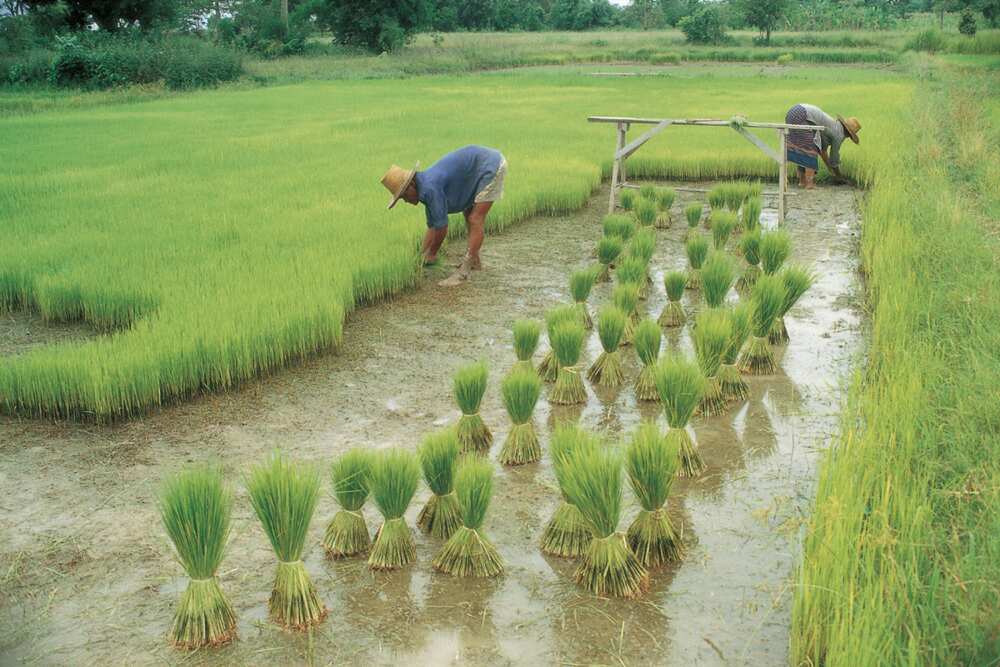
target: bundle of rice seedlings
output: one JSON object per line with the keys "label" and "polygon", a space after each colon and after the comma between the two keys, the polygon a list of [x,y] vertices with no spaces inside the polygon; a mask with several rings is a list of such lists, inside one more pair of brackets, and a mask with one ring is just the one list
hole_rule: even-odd
{"label": "bundle of rice seedlings", "polygon": [[457,425],[458,440],[463,452],[484,452],[489,450],[493,440],[493,435],[479,414],[480,405],[487,386],[488,369],[485,360],[459,367],[453,378],[453,394],[462,414]]}
{"label": "bundle of rice seedlings", "polygon": [[518,361],[511,370],[524,369],[533,371],[532,358],[537,348],[540,336],[540,324],[534,320],[521,319],[516,321],[513,326],[513,346]]}
{"label": "bundle of rice seedlings", "polygon": [[588,370],[588,379],[592,382],[599,385],[613,388],[621,385],[624,380],[624,376],[619,348],[628,317],[615,305],[607,304],[599,310],[597,326],[598,332],[603,351]]}
{"label": "bundle of rice seedlings", "polygon": [[640,198],[646,200],[655,202],[657,199],[657,186],[650,184],[640,186],[639,193]]}
{"label": "bundle of rice seedlings", "polygon": [[695,410],[701,402],[704,391],[705,380],[698,366],[678,355],[670,355],[662,360],[655,368],[654,377],[669,428],[666,434],[667,443],[677,451],[680,468],[679,474],[683,476],[694,476],[700,474],[706,467],[693,441],[687,431],[687,425]]}
{"label": "bundle of rice seedlings", "polygon": [[587,396],[586,388],[577,366],[580,356],[585,333],[583,326],[577,321],[564,321],[557,324],[552,334],[551,342],[559,366],[556,380],[548,398],[551,403],[565,405],[582,403],[586,402]]}
{"label": "bundle of rice seedlings", "polygon": [[760,254],[759,250],[761,238],[761,233],[759,227],[749,231],[740,238],[739,247],[747,266],[737,282],[736,289],[742,293],[746,293],[751,290],[760,274]]}
{"label": "bundle of rice seedlings", "polygon": [[635,206],[634,213],[638,222],[640,227],[647,226],[651,226],[655,224],[657,216],[657,210],[655,201],[643,198],[638,201]]}
{"label": "bundle of rice seedlings", "polygon": [[735,278],[735,272],[732,261],[724,252],[714,251],[708,257],[701,269],[701,276],[702,290],[705,301],[709,308],[718,308],[723,305]]}
{"label": "bundle of rice seedlings", "polygon": [[783,230],[774,230],[762,235],[759,245],[759,249],[761,268],[764,274],[771,275],[777,274],[783,264],[790,254],[791,248],[791,240],[789,234]]}
{"label": "bundle of rice seedlings", "polygon": [[400,568],[413,560],[417,555],[412,533],[405,522],[404,516],[416,490],[421,472],[417,457],[408,451],[397,449],[391,449],[382,452],[374,458],[371,469],[371,485],[372,497],[384,520],[377,533],[368,561],[369,567],[374,570],[390,570]]}
{"label": "bundle of rice seedlings", "polygon": [[701,414],[708,417],[724,414],[727,403],[723,397],[718,374],[722,359],[728,345],[731,332],[731,326],[727,313],[720,310],[707,310],[698,315],[693,333],[693,341],[698,364],[705,378],[704,393],[698,409]]}
{"label": "bundle of rice seedlings", "polygon": [[752,375],[766,375],[773,374],[776,368],[772,350],[768,338],[775,321],[779,317],[785,301],[785,288],[780,276],[761,275],[753,289],[750,300],[751,308],[751,339],[742,351],[737,365],[741,372]]}
{"label": "bundle of rice seedlings", "polygon": [[640,257],[626,256],[619,261],[616,270],[616,278],[619,284],[632,284],[636,286],[638,290],[638,298],[642,299],[646,297],[648,289],[646,264]]}
{"label": "bundle of rice seedlings", "polygon": [[629,245],[628,252],[628,256],[638,258],[647,266],[650,262],[655,251],[656,239],[656,232],[651,228],[643,228],[638,230]]}
{"label": "bundle of rice seedlings", "polygon": [[630,189],[623,189],[620,194],[620,204],[622,208],[627,211],[631,211],[634,207],[636,202],[636,195],[634,191]]}
{"label": "bundle of rice seedlings", "polygon": [[750,196],[743,204],[742,214],[740,226],[743,231],[751,231],[759,229],[759,222],[762,209],[762,200],[759,194],[756,196]]}
{"label": "bundle of rice seedlings", "polygon": [[502,559],[495,547],[482,533],[482,526],[492,495],[493,467],[487,460],[465,457],[459,465],[455,477],[455,486],[461,510],[461,525],[445,544],[434,560],[433,565],[438,571],[460,577],[493,577],[502,573],[504,568]]}
{"label": "bundle of rice seedlings", "polygon": [[550,309],[546,314],[546,321],[547,333],[550,344],[548,352],[544,356],[537,369],[540,376],[545,382],[555,382],[558,374],[558,363],[551,344],[554,328],[560,321],[578,321],[578,312],[575,306],[563,305]]}
{"label": "bundle of rice seedlings", "polygon": [[222,645],[234,639],[237,631],[235,612],[219,585],[216,574],[224,553],[230,530],[233,495],[231,489],[224,483],[221,470],[212,466],[199,466],[170,477],[164,483],[159,494],[159,510],[164,528],[174,546],[177,557],[190,580],[175,612],[168,639],[176,647],[189,650]]}
{"label": "bundle of rice seedlings", "polygon": [[701,219],[703,211],[703,204],[695,202],[689,205],[684,210],[685,217],[688,225],[688,234],[693,233]]}
{"label": "bundle of rice seedlings", "polygon": [[[460,513],[454,489],[454,474],[460,451],[460,445],[454,429],[443,429],[426,435],[417,452],[424,480],[432,494],[417,516],[417,524],[420,529],[438,539],[448,539],[461,524]],[[529,373],[539,382],[537,375],[528,370],[521,373]]]}
{"label": "bundle of rice seedlings", "polygon": [[726,208],[733,214],[737,212],[748,194],[749,188],[747,183],[737,182],[724,184],[723,193]]}
{"label": "bundle of rice seedlings", "polygon": [[579,318],[585,329],[593,329],[593,321],[587,307],[587,302],[600,269],[596,268],[588,268],[575,271],[571,274],[569,286],[571,295],[575,304]]}
{"label": "bundle of rice seedlings", "polygon": [[621,345],[627,345],[631,344],[635,327],[640,317],[638,309],[639,293],[639,285],[631,282],[623,282],[616,285],[612,291],[612,303],[626,315],[625,329],[622,336]]}
{"label": "bundle of rice seedlings", "polygon": [[507,435],[499,456],[500,463],[504,465],[520,465],[540,460],[542,454],[539,440],[532,417],[541,391],[542,383],[536,373],[527,371],[515,371],[503,379],[501,386],[501,394],[506,409],[511,419],[512,426]]}
{"label": "bundle of rice seedlings", "polygon": [[658,321],[661,326],[670,328],[681,326],[687,320],[681,303],[681,299],[688,279],[686,274],[681,271],[669,271],[664,276],[664,285],[668,300],[662,311]]}
{"label": "bundle of rice seedlings", "polygon": [[682,554],[682,544],[671,522],[665,506],[669,496],[679,465],[676,443],[670,445],[653,422],[646,422],[639,427],[626,451],[625,464],[631,487],[642,509],[629,527],[626,534],[629,545],[641,564],[648,569],[681,559]]}
{"label": "bundle of rice seedlings", "polygon": [[713,245],[716,250],[724,250],[736,225],[737,221],[735,214],[726,211],[712,212],[712,229]]}
{"label": "bundle of rice seedlings", "polygon": [[614,236],[625,242],[631,238],[637,229],[636,223],[631,216],[620,214],[609,214],[603,218],[602,223],[603,232],[605,236]]}
{"label": "bundle of rice seedlings", "polygon": [[591,531],[577,507],[569,499],[565,490],[566,480],[571,462],[575,457],[597,449],[601,444],[596,437],[575,426],[559,426],[552,434],[549,448],[555,473],[560,489],[562,501],[543,531],[541,546],[543,552],[550,555],[567,558],[574,558],[583,554],[587,549],[592,539]]}
{"label": "bundle of rice seedlings", "polygon": [[611,267],[615,262],[621,253],[623,248],[623,243],[621,239],[615,236],[605,236],[598,242],[597,251],[597,259],[602,266],[596,280],[602,282],[606,282],[610,280],[610,275]]}
{"label": "bundle of rice seedlings", "polygon": [[654,379],[654,368],[659,356],[659,352],[662,338],[662,333],[656,322],[650,318],[645,318],[636,326],[633,342],[642,367],[635,384],[635,393],[638,401],[659,401],[659,396]]}
{"label": "bundle of rice seedlings", "polygon": [[579,453],[569,460],[564,482],[564,493],[577,508],[592,532],[593,537],[575,573],[575,580],[595,595],[634,598],[640,596],[648,584],[648,572],[629,547],[625,535],[617,531],[623,502],[622,457],[611,449],[596,449]]}
{"label": "bundle of rice seedlings", "polygon": [[312,467],[293,463],[276,451],[266,463],[252,467],[245,480],[252,506],[279,560],[273,589],[269,601],[269,614],[272,621],[288,629],[303,630],[322,621],[328,612],[320,600],[303,564],[302,554],[309,525],[318,499],[320,480],[317,470]]}
{"label": "bundle of rice seedlings", "polygon": [[352,556],[367,552],[371,544],[371,540],[365,520],[361,510],[370,493],[370,470],[372,459],[370,452],[360,449],[352,449],[338,458],[331,466],[331,478],[334,496],[341,508],[335,515],[327,527],[323,541],[323,545],[328,556],[332,558],[340,558]]}
{"label": "bundle of rice seedlings", "polygon": [[667,213],[668,215],[676,199],[676,193],[673,188],[665,187],[657,189],[656,198],[658,208],[660,212]]}
{"label": "bundle of rice seedlings", "polygon": [[723,210],[725,206],[727,198],[723,183],[712,188],[707,195],[707,199],[712,212]]}
{"label": "bundle of rice seedlings", "polygon": [[701,269],[708,253],[709,247],[708,241],[700,234],[692,234],[687,240],[685,247],[689,265],[688,276],[686,287],[689,289],[699,289],[701,286]]}
{"label": "bundle of rice seedlings", "polygon": [[748,184],[747,189],[746,199],[756,199],[760,200],[762,198],[763,190],[763,182],[759,181],[753,181]]}
{"label": "bundle of rice seedlings", "polygon": [[784,268],[780,274],[785,290],[784,298],[780,312],[769,334],[769,343],[774,344],[786,344],[789,340],[788,332],[785,324],[784,317],[814,283],[815,277],[813,273],[804,267],[792,265]]}
{"label": "bundle of rice seedlings", "polygon": [[747,399],[749,392],[749,386],[742,376],[736,364],[740,353],[750,334],[751,306],[746,302],[741,302],[728,311],[730,323],[730,334],[727,346],[723,356],[718,375],[721,386],[723,398],[728,401],[741,401]]}

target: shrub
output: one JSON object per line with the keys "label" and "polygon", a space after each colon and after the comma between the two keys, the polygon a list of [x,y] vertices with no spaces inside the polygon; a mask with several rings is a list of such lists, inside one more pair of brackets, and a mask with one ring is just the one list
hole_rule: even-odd
{"label": "shrub", "polygon": [[678,22],[678,27],[684,34],[688,42],[706,44],[721,43],[727,40],[720,12],[716,6],[705,4]]}
{"label": "shrub", "polygon": [[958,28],[960,33],[967,36],[974,36],[977,30],[976,19],[970,7],[966,7],[962,12]]}
{"label": "shrub", "polygon": [[939,31],[935,29],[929,29],[919,32],[906,42],[905,47],[908,50],[934,52],[946,50],[947,42],[945,36]]}
{"label": "shrub", "polygon": [[791,53],[785,53],[777,57],[776,62],[781,65],[785,65],[791,63],[794,59],[794,55]]}

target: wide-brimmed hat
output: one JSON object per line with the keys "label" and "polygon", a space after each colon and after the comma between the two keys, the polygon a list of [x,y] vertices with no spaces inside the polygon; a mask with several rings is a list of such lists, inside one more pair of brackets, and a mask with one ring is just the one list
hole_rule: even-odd
{"label": "wide-brimmed hat", "polygon": [[419,166],[419,162],[417,162],[412,170],[406,170],[394,164],[388,170],[384,175],[381,180],[382,185],[393,195],[387,207],[389,209],[393,208],[408,187],[412,182]]}
{"label": "wide-brimmed hat", "polygon": [[855,144],[859,144],[859,140],[858,133],[862,126],[856,117],[851,117],[845,118],[839,115],[836,117],[842,124],[852,140]]}

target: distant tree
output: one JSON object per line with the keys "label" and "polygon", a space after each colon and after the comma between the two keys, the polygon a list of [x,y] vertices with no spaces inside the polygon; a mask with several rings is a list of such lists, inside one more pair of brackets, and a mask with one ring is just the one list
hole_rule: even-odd
{"label": "distant tree", "polygon": [[396,50],[405,44],[419,28],[429,24],[432,7],[427,0],[327,0],[316,12],[319,22],[330,29],[339,43],[362,47],[375,52],[384,52]]}
{"label": "distant tree", "polygon": [[738,0],[738,10],[747,24],[758,29],[763,37],[765,43],[769,43],[772,30],[776,28],[784,15],[786,8],[786,0]]}
{"label": "distant tree", "polygon": [[545,14],[539,3],[532,0],[497,0],[494,28],[499,31],[535,31],[542,30],[545,26]]}
{"label": "distant tree", "polygon": [[570,30],[577,31],[609,26],[613,23],[616,15],[616,9],[606,0],[554,0],[551,9],[550,21],[553,28],[559,30]]}
{"label": "distant tree", "polygon": [[1000,0],[981,0],[975,5],[989,23],[991,27],[996,28],[1000,23]]}
{"label": "distant tree", "polygon": [[454,32],[459,28],[458,7],[459,3],[454,0],[437,0],[432,7],[432,11],[431,26],[434,30],[444,32]]}
{"label": "distant tree", "polygon": [[973,36],[976,34],[977,28],[975,15],[970,7],[966,7],[962,12],[958,28],[960,33],[967,36]]}
{"label": "distant tree", "polygon": [[475,31],[492,29],[496,19],[496,4],[494,0],[464,0],[458,3],[458,9],[457,13],[459,25],[465,29]]}
{"label": "distant tree", "polygon": [[659,0],[632,0],[631,9],[639,26],[644,30],[651,30],[662,26],[664,19],[663,11]]}
{"label": "distant tree", "polygon": [[76,29],[86,28],[91,22],[95,23],[102,29],[109,31],[116,31],[124,28],[135,27],[146,30],[159,25],[169,24],[176,15],[177,3],[172,0],[24,0],[34,13],[35,9],[47,10],[53,5],[64,4],[66,8],[66,18],[69,25]]}
{"label": "distant tree", "polygon": [[678,22],[678,27],[685,35],[688,41],[694,43],[720,43],[726,40],[725,30],[717,3],[704,2],[695,11]]}

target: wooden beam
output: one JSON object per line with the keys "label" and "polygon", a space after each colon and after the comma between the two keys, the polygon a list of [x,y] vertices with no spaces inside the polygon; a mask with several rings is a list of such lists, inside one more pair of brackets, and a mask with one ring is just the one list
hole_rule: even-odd
{"label": "wooden beam", "polygon": [[[671,186],[673,190],[679,192],[702,193],[708,193],[711,189],[705,188],[683,187]],[[774,197],[781,194],[777,191],[761,191],[762,196]],[[795,196],[799,193],[791,192],[786,192],[785,197]],[[637,189],[641,186],[634,185],[625,185],[624,187],[628,187]]]}
{"label": "wooden beam", "polygon": [[[616,202],[616,195],[619,188],[619,181],[622,164],[621,160],[616,158],[613,163],[608,214],[614,213]],[[618,123],[616,135],[616,146],[615,153],[617,154],[624,144],[625,132],[625,123]]]}
{"label": "wooden beam", "polygon": [[779,226],[784,224],[785,218],[785,201],[787,186],[787,160],[786,141],[787,129],[778,129],[780,158],[779,164],[778,207],[778,220]]}
{"label": "wooden beam", "polygon": [[624,159],[628,157],[633,153],[647,141],[667,128],[671,124],[671,120],[664,120],[625,146],[621,148],[616,152],[615,159]]}
{"label": "wooden beam", "polygon": [[[672,125],[680,125],[711,127],[730,126],[730,122],[726,120],[708,119],[680,119],[646,118],[603,116],[589,116],[587,121],[592,122],[614,123],[623,122],[634,124],[641,124],[656,125],[668,119]],[[749,127],[772,129],[806,130],[811,131],[825,131],[823,127],[812,125],[799,125],[780,123],[770,123],[747,121],[742,126]]]}
{"label": "wooden beam", "polygon": [[777,153],[769,146],[754,134],[742,127],[734,128],[734,130],[761,150],[766,155],[774,161],[780,164],[781,159]]}

